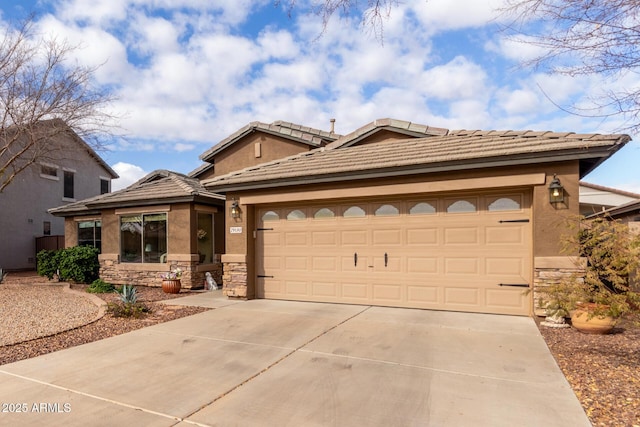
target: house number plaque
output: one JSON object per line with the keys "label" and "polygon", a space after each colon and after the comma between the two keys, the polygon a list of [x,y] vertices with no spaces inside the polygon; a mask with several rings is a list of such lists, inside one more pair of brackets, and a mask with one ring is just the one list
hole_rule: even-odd
{"label": "house number plaque", "polygon": [[241,234],[243,230],[243,227],[230,227],[230,234]]}

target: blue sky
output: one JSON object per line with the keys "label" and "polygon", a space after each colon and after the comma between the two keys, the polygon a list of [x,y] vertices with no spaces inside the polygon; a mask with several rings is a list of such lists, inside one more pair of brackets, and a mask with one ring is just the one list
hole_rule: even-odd
{"label": "blue sky", "polygon": [[[500,0],[405,0],[384,24],[384,44],[362,28],[358,19],[333,19],[323,36],[320,18],[305,13],[304,0],[291,18],[271,0],[25,0],[19,2],[0,0],[0,26],[34,11],[37,33],[80,45],[73,59],[88,66],[98,66],[95,84],[110,88],[116,98],[109,110],[119,118],[113,141],[101,156],[123,177],[114,182],[114,189],[124,187],[152,170],[162,168],[187,173],[200,165],[198,156],[223,138],[252,121],[270,122],[282,120],[328,130],[330,118],[336,118],[336,132],[347,133],[377,118],[390,117],[448,129],[523,129],[607,133],[618,131],[624,125],[621,116],[604,120],[574,116],[555,106],[588,105],[589,99],[608,89],[639,84],[635,75],[609,82],[597,77],[561,77],[519,67],[519,63],[537,53],[534,47],[510,41],[498,28]],[[640,193],[640,146],[634,140],[584,180]]]}

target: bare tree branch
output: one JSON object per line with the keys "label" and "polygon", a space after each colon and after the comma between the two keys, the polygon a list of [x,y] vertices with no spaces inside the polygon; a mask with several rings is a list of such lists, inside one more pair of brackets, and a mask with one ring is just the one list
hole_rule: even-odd
{"label": "bare tree branch", "polygon": [[[309,12],[321,18],[322,24],[322,31],[320,36],[325,33],[331,18],[336,15],[342,18],[347,18],[351,16],[360,16],[361,24],[364,30],[371,31],[382,44],[384,37],[384,21],[389,18],[393,9],[399,5],[399,0],[320,0],[312,3]],[[298,0],[274,0],[274,6],[285,6],[290,17],[295,8],[298,7]]]}
{"label": "bare tree branch", "polygon": [[45,161],[55,153],[59,156],[62,149],[58,136],[70,132],[80,136],[95,149],[103,148],[101,136],[109,135],[108,123],[114,118],[103,110],[112,99],[108,93],[93,87],[92,80],[95,69],[71,63],[70,56],[78,48],[54,39],[36,38],[32,32],[32,22],[30,18],[16,28],[7,28],[0,42],[0,192],[9,185],[14,178],[35,163]]}
{"label": "bare tree branch", "polygon": [[[626,76],[630,73],[638,74],[640,65],[640,1],[636,0],[508,0],[506,5],[501,11],[504,15],[512,18],[510,25],[504,28],[513,40],[541,48],[541,53],[536,57],[524,62],[524,66],[540,69],[559,75],[577,76],[586,75],[599,75],[612,80]],[[594,110],[599,111],[592,117],[604,117],[610,115],[606,111],[612,111],[626,118],[628,125],[626,129],[636,132],[640,130],[640,86],[616,91],[609,90],[594,99]],[[582,110],[574,107],[569,110],[577,111]]]}

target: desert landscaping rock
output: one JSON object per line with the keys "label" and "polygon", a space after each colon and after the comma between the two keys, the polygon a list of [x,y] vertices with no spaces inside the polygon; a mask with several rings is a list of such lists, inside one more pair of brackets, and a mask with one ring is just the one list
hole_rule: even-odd
{"label": "desert landscaping rock", "polygon": [[0,311],[2,318],[0,325],[0,346],[10,345],[55,334],[85,325],[96,320],[104,311],[91,299],[77,292],[69,291],[69,285],[15,285],[7,284],[0,286]]}

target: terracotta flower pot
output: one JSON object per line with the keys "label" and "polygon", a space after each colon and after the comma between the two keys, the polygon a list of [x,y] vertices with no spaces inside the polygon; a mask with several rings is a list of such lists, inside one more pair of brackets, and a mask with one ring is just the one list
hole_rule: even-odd
{"label": "terracotta flower pot", "polygon": [[181,283],[180,279],[163,279],[162,284],[162,288],[165,293],[176,294],[180,292],[181,288]]}
{"label": "terracotta flower pot", "polygon": [[615,325],[615,320],[613,317],[606,315],[592,315],[594,307],[590,307],[587,303],[587,305],[580,306],[572,312],[571,317],[572,326],[581,332],[591,334],[607,334],[611,332]]}

